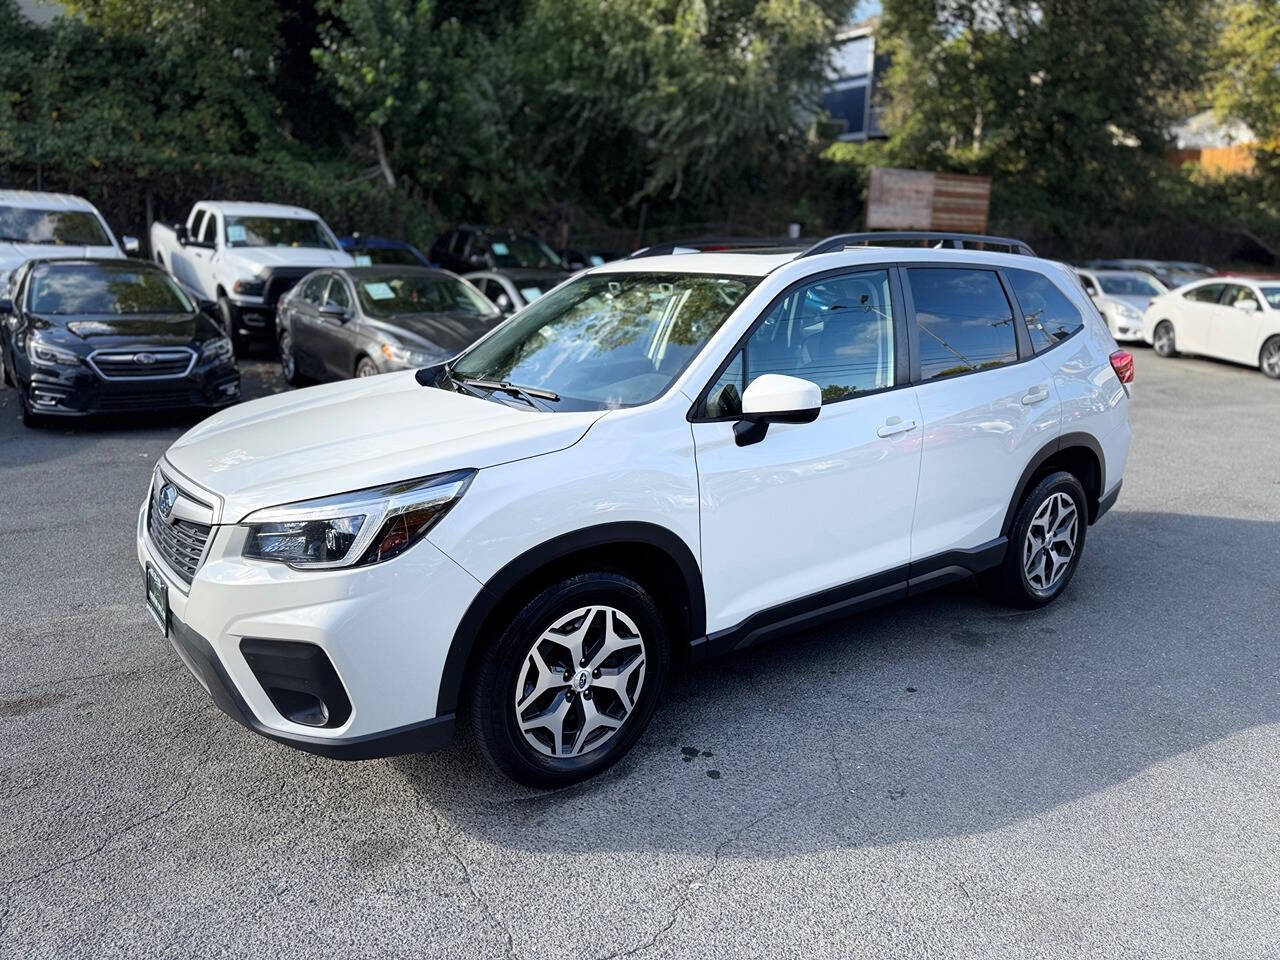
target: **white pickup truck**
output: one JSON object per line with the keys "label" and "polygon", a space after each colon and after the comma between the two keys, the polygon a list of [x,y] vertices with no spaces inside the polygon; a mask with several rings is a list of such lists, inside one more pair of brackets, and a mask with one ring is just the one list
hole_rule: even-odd
{"label": "white pickup truck", "polygon": [[138,250],[137,240],[127,236],[118,241],[97,209],[85,199],[69,195],[21,190],[0,190],[0,298],[7,292],[9,275],[28,259],[121,258]]}
{"label": "white pickup truck", "polygon": [[261,203],[203,201],[195,204],[184,224],[153,223],[150,234],[152,257],[198,300],[216,302],[223,325],[239,348],[250,339],[276,344],[275,308],[279,297],[315,269],[356,265],[352,256],[343,251],[329,226],[316,214],[300,207]]}

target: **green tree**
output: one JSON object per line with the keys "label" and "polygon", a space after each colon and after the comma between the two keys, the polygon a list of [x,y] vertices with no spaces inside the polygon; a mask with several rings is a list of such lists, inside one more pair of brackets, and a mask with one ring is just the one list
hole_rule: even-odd
{"label": "green tree", "polygon": [[1271,150],[1280,149],[1280,102],[1280,0],[1223,0],[1215,11],[1220,23],[1211,91],[1216,111],[1225,118],[1241,120],[1249,126],[1263,143],[1271,143]]}

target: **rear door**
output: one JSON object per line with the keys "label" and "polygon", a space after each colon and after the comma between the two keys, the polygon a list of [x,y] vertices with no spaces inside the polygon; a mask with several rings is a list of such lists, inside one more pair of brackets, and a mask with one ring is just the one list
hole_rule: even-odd
{"label": "rear door", "polygon": [[[913,344],[918,342],[917,393],[923,421],[920,478],[911,549],[913,563],[947,563],[946,554],[992,545],[1001,535],[1005,514],[1029,460],[1061,431],[1061,405],[1051,370],[1034,353],[1028,332],[1019,321],[1011,290],[999,270],[978,267],[921,265],[903,269],[911,311]],[[1043,303],[1027,303],[1037,325],[1047,324]]]}
{"label": "rear door", "polygon": [[[903,307],[893,268],[838,271],[796,284],[770,305],[700,401],[692,424],[699,481],[704,581],[710,632],[737,627],[754,614],[827,591],[841,593],[841,599],[897,586],[904,580],[919,463],[919,409],[909,379]],[[739,447],[734,432],[744,389],[765,372],[809,379],[821,388],[824,401],[818,420],[805,424],[772,424],[761,441]]]}
{"label": "rear door", "polygon": [[[1259,359],[1259,342],[1263,320],[1262,307],[1258,294],[1245,284],[1227,283],[1225,287],[1219,304],[1216,309],[1211,329],[1209,353],[1214,356],[1240,363],[1256,365]],[[1239,305],[1253,303],[1252,312]]]}

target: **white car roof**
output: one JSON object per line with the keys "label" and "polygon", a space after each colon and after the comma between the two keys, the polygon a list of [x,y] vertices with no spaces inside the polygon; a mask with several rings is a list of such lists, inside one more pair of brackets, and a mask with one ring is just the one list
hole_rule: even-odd
{"label": "white car roof", "polygon": [[201,201],[199,205],[231,216],[269,217],[293,219],[320,219],[316,213],[301,207],[281,204],[232,201]]}
{"label": "white car roof", "polygon": [[797,259],[797,253],[697,253],[642,257],[612,262],[591,269],[591,273],[644,272],[667,272],[749,276],[764,276],[787,264],[796,264],[795,274],[807,274],[840,267],[890,262],[915,262],[964,263],[1011,268],[1063,268],[1055,262],[1025,255],[951,248],[869,246],[852,246],[843,250]]}
{"label": "white car roof", "polygon": [[51,210],[66,210],[96,212],[94,206],[83,198],[66,194],[20,190],[8,190],[0,189],[0,205],[28,209]]}

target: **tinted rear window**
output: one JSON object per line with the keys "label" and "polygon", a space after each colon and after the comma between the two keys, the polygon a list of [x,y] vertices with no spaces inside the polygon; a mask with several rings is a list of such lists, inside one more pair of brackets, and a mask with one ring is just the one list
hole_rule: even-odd
{"label": "tinted rear window", "polygon": [[910,268],[906,271],[913,298],[919,335],[921,374],[923,380],[948,377],[1017,361],[1017,343],[1012,310],[996,274],[992,271],[948,268]]}
{"label": "tinted rear window", "polygon": [[1023,314],[1034,351],[1040,353],[1077,332],[1083,325],[1083,318],[1075,306],[1053,282],[1043,275],[1033,271],[1009,269],[1006,273]]}

